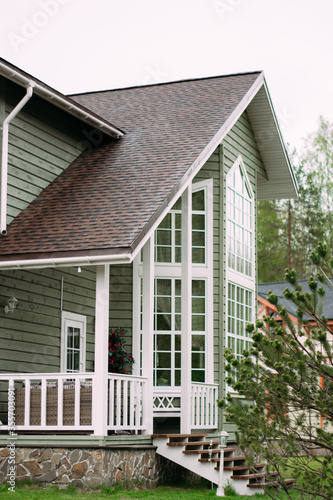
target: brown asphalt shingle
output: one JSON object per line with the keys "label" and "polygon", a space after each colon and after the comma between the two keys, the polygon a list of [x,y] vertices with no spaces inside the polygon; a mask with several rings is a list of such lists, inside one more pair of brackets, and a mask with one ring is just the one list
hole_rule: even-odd
{"label": "brown asphalt shingle", "polygon": [[116,125],[127,133],[123,138],[97,147],[89,154],[83,154],[76,160],[53,182],[10,224],[7,236],[0,238],[0,255],[78,251],[92,251],[130,247],[192,164],[225,122],[261,73],[246,74],[179,82],[72,96],[75,100]]}

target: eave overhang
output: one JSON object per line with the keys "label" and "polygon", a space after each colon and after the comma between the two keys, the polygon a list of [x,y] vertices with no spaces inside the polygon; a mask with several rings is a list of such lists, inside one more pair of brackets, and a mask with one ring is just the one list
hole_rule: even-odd
{"label": "eave overhang", "polygon": [[263,82],[261,87],[249,105],[247,111],[259,149],[264,166],[267,174],[266,178],[258,174],[257,187],[257,200],[276,199],[292,199],[298,197],[298,187],[294,171],[291,164],[272,103],[265,79],[263,77]]}
{"label": "eave overhang", "polygon": [[34,94],[49,102],[58,108],[75,117],[90,126],[99,130],[108,136],[117,139],[124,135],[123,131],[109,122],[73,100],[48,86],[39,80],[24,72],[15,66],[0,58],[0,75],[17,84],[25,88],[33,81],[34,87]]}

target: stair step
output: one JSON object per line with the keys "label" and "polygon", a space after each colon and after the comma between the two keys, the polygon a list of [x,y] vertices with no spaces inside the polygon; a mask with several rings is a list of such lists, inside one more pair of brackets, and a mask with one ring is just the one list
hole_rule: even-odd
{"label": "stair step", "polygon": [[233,456],[231,457],[224,457],[224,462],[237,461],[245,461],[245,457],[243,456]]}
{"label": "stair step", "polygon": [[201,462],[214,462],[216,463],[220,461],[220,459],[218,458],[199,458],[198,461]]}
{"label": "stair step", "polygon": [[152,438],[174,438],[178,439],[179,438],[181,439],[186,438],[203,438],[207,436],[207,434],[154,434],[153,433]]}
{"label": "stair step", "polygon": [[267,473],[265,472],[261,472],[263,473],[257,473],[233,475],[229,478],[232,479],[236,480],[243,479],[256,479],[263,478],[267,476]]}
{"label": "stair step", "polygon": [[[245,465],[243,466],[225,467],[224,466],[224,470],[229,471],[248,470],[249,468],[249,466],[245,466]],[[256,469],[265,467],[267,465],[264,463],[260,463],[262,464],[256,464],[255,467]]]}
{"label": "stair step", "polygon": [[212,443],[208,441],[198,441],[184,442],[180,442],[176,441],[178,442],[168,442],[167,445],[170,446],[187,446],[185,447],[194,446],[216,446],[220,445],[218,441],[213,441]]}
{"label": "stair step", "polygon": [[204,449],[206,450],[200,449],[202,450],[182,450],[182,453],[185,454],[220,454],[220,450],[216,449]]}
{"label": "stair step", "polygon": [[[279,483],[275,482],[264,482],[262,483],[251,483],[247,484],[247,487],[252,488],[265,488],[268,486],[273,487],[277,487]],[[294,479],[285,479],[284,482],[288,485],[289,485],[293,484],[296,480]]]}

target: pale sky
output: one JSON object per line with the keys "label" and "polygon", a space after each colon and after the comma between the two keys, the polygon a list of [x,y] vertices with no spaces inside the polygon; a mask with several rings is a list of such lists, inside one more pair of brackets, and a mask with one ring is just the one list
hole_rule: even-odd
{"label": "pale sky", "polygon": [[0,0],[3,9],[0,18],[0,56],[65,94],[130,86],[259,70],[264,72],[285,141],[300,152],[303,137],[317,129],[320,114],[333,123],[333,101],[332,94],[333,72],[333,37],[332,32],[333,4],[331,0],[104,0]]}

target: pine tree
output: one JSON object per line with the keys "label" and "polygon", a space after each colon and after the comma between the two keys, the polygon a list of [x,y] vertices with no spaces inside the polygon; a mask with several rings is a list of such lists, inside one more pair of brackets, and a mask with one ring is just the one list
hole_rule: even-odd
{"label": "pine tree", "polygon": [[[231,394],[218,405],[226,407],[229,419],[238,426],[237,442],[248,458],[249,466],[254,466],[253,454],[263,457],[269,465],[271,471],[281,474],[287,468],[297,481],[293,488],[309,495],[304,498],[332,500],[333,496],[333,435],[332,430],[333,408],[333,330],[322,313],[325,291],[320,281],[333,291],[333,259],[327,259],[327,247],[321,242],[311,256],[312,264],[318,268],[317,280],[312,275],[307,283],[311,292],[304,292],[298,282],[296,270],[286,269],[286,279],[291,286],[285,290],[284,296],[297,306],[298,323],[292,321],[285,308],[279,305],[277,296],[270,292],[267,300],[277,308],[278,317],[267,316],[253,325],[247,325],[247,332],[252,335],[253,347],[250,352],[245,352],[239,361],[230,351],[226,350],[228,382],[238,394],[236,398]],[[272,475],[270,479],[279,484],[290,499],[287,486],[281,477]],[[280,498],[278,490],[269,490],[268,494],[273,498]],[[318,450],[324,451],[324,457],[317,456]]]}

